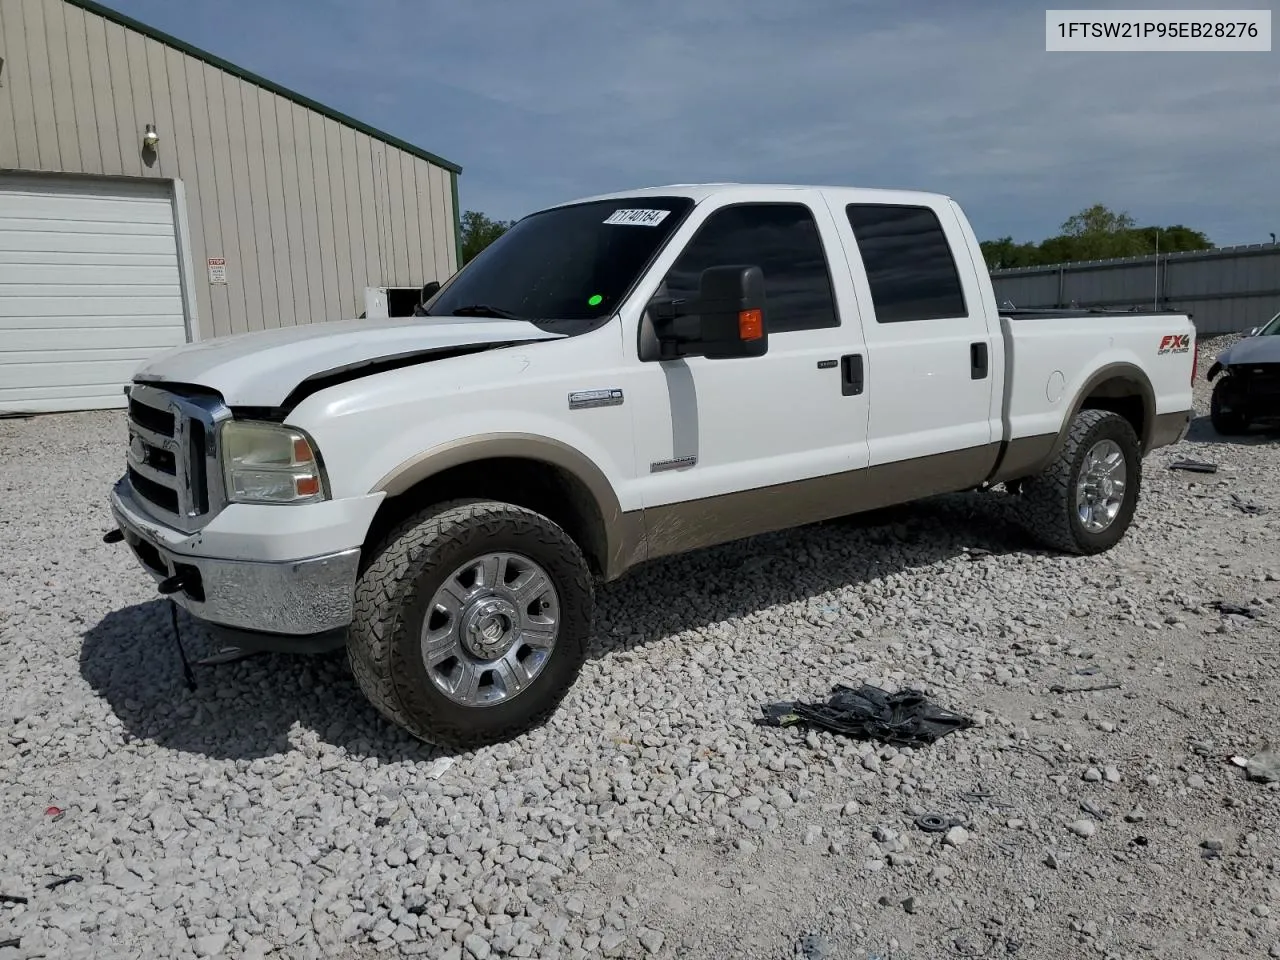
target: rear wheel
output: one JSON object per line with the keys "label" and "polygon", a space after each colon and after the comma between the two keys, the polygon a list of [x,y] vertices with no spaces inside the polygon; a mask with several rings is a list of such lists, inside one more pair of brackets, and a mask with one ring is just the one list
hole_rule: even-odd
{"label": "rear wheel", "polygon": [[1014,502],[1021,522],[1031,535],[1051,549],[1078,555],[1096,554],[1109,549],[1121,539],[1131,523],[1140,492],[1142,464],[1140,443],[1129,421],[1111,411],[1082,410],[1073,418],[1065,443],[1055,460],[1039,475],[1025,479]]}
{"label": "rear wheel", "polygon": [[1248,431],[1249,425],[1247,417],[1232,405],[1226,395],[1229,388],[1229,380],[1223,377],[1215,386],[1211,395],[1210,418],[1215,431],[1224,436],[1241,435]]}
{"label": "rear wheel", "polygon": [[445,503],[412,517],[386,538],[357,584],[355,616],[347,646],[352,669],[363,692],[383,715],[424,741],[451,748],[469,748],[505,740],[538,725],[553,713],[579,674],[586,653],[593,608],[593,586],[585,558],[565,532],[547,518],[517,506],[491,501]]}

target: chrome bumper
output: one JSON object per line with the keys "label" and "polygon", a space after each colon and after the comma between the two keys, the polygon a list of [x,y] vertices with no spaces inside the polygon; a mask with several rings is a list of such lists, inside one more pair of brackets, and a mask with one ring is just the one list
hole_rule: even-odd
{"label": "chrome bumper", "polygon": [[276,562],[254,562],[203,557],[174,552],[147,528],[156,524],[135,512],[120,494],[123,481],[111,492],[110,503],[116,522],[137,559],[157,583],[181,574],[184,587],[170,596],[193,616],[215,625],[249,632],[309,636],[346,628],[352,619],[360,550],[355,548],[318,557]]}

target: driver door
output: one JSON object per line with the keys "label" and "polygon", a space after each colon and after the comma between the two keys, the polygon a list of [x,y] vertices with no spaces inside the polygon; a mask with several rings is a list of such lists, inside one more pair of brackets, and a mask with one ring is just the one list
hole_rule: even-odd
{"label": "driver door", "polygon": [[709,360],[701,356],[647,363],[638,359],[636,327],[627,331],[634,376],[630,378],[636,452],[635,492],[645,511],[650,557],[836,515],[853,494],[856,472],[868,465],[866,396],[848,388],[846,374],[857,369],[843,359],[864,355],[864,339],[838,234],[819,193],[781,189],[776,196],[697,209],[681,232],[687,243],[673,243],[653,270],[643,303],[655,295],[697,299],[701,272],[710,266],[759,265],[764,275],[769,348],[764,357]]}

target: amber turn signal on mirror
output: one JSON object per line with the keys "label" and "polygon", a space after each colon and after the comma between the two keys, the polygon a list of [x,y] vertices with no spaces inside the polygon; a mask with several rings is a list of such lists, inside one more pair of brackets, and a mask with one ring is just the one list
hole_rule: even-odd
{"label": "amber turn signal on mirror", "polygon": [[743,341],[751,341],[760,339],[763,335],[763,318],[761,309],[751,309],[738,312],[739,339]]}

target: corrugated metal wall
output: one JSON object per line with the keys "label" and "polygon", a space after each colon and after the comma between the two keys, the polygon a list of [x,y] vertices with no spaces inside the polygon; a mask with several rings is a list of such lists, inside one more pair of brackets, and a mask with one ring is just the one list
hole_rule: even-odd
{"label": "corrugated metal wall", "polygon": [[[182,179],[185,188],[200,329],[203,337],[360,315],[365,286],[417,286],[431,279],[445,280],[456,268],[454,173],[137,31],[63,0],[0,0],[0,55],[6,59],[0,81],[0,169]],[[226,258],[227,284],[209,283],[207,258]],[[155,154],[143,155],[142,140],[146,124],[154,123],[161,141]]]}
{"label": "corrugated metal wall", "polygon": [[1199,335],[1242,332],[1267,321],[1280,312],[1280,244],[1261,244],[1182,253],[1144,257],[992,271],[992,277],[998,303],[1012,302],[1015,307],[1131,307],[1172,309],[1191,314]]}

